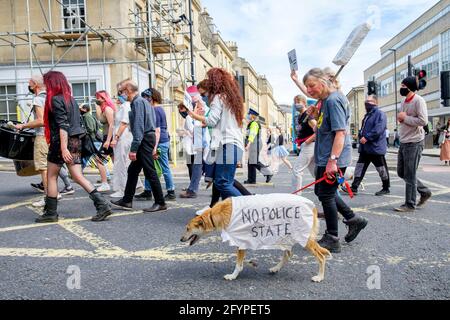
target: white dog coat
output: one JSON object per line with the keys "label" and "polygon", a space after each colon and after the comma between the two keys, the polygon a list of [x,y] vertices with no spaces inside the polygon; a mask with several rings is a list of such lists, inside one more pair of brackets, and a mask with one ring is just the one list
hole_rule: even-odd
{"label": "white dog coat", "polygon": [[313,210],[315,206],[312,201],[300,196],[289,194],[269,194],[265,195],[244,196],[232,198],[232,215],[228,227],[222,231],[222,238],[224,242],[229,241],[230,245],[235,246],[242,250],[247,249],[257,250],[260,249],[274,249],[289,250],[297,243],[305,247],[310,236],[313,224]]}

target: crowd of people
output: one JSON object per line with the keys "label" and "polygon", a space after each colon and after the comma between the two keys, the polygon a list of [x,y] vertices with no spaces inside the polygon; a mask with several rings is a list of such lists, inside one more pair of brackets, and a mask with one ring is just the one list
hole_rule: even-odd
{"label": "crowd of people", "polygon": [[[205,80],[187,89],[192,104],[179,103],[178,111],[185,124],[176,131],[181,138],[190,180],[189,186],[179,193],[179,198],[196,198],[203,176],[212,193],[210,208],[221,199],[251,195],[246,186],[256,184],[258,170],[265,178],[265,182],[269,183],[281,164],[285,164],[292,175],[293,192],[304,187],[303,176],[306,169],[316,181],[326,176],[327,180],[316,184],[314,191],[323,208],[326,230],[319,244],[333,252],[341,252],[338,228],[338,213],[342,215],[348,228],[345,241],[352,242],[368,223],[367,219],[355,213],[346,203],[338,192],[340,178],[352,165],[352,144],[349,125],[351,115],[348,101],[333,70],[315,68],[306,73],[302,80],[292,71],[291,78],[303,94],[294,97],[294,104],[299,113],[295,130],[297,147],[300,151],[293,164],[287,159],[286,138],[281,127],[272,128],[265,140],[258,112],[252,109],[246,112],[238,84],[232,75],[224,69],[214,68],[207,72]],[[176,201],[175,186],[169,162],[171,138],[160,92],[152,87],[140,92],[136,83],[128,78],[117,84],[116,99],[104,90],[95,93],[95,116],[89,104],[78,105],[72,95],[71,88],[63,73],[51,71],[42,76],[33,76],[29,82],[29,89],[33,96],[34,120],[24,124],[17,124],[16,129],[35,128],[34,159],[36,170],[40,171],[42,182],[32,186],[45,193],[45,198],[32,205],[43,206],[43,215],[35,220],[40,223],[58,222],[58,198],[75,192],[67,174],[88,193],[96,209],[92,221],[103,221],[113,213],[112,208],[132,210],[134,200],[155,202],[145,212],[166,211],[168,201]],[[416,174],[423,148],[424,130],[427,120],[426,102],[416,92],[418,88],[415,77],[408,77],[402,81],[400,92],[405,98],[398,116],[399,132],[398,176],[406,182],[405,203],[395,211],[410,212],[423,205],[431,196],[431,191],[417,179]],[[357,194],[369,164],[373,163],[381,179],[382,189],[375,194],[381,196],[390,194],[390,178],[385,156],[388,144],[386,115],[378,108],[377,96],[369,95],[365,102],[366,111],[359,134],[359,158],[354,170],[354,177],[351,187],[341,189],[347,193]],[[100,180],[98,185],[94,185],[82,175],[85,168],[92,165],[99,169]],[[247,157],[248,178],[243,184],[236,180],[236,169],[242,164],[244,153]],[[443,145],[444,161],[450,161],[450,120],[446,125]],[[107,201],[104,192],[111,191],[110,178],[112,174],[112,201]],[[64,181],[64,189],[58,190],[58,176]],[[160,175],[164,177],[166,192],[165,196],[160,180]],[[108,171],[109,158],[113,163],[112,173]],[[139,177],[142,169],[146,178],[143,183]],[[307,98],[315,99],[316,104],[308,105]],[[416,189],[420,194],[420,200],[416,205]],[[137,189],[142,189],[141,193],[135,195]]]}

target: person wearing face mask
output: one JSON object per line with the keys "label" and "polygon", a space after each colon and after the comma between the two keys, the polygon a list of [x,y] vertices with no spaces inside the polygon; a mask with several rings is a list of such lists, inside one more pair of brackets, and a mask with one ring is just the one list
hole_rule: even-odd
{"label": "person wearing face mask", "polygon": [[[389,172],[385,157],[387,150],[387,141],[385,138],[385,132],[387,124],[387,118],[384,112],[378,109],[378,98],[374,95],[369,95],[365,102],[366,115],[364,116],[359,134],[360,143],[359,148],[359,158],[355,168],[354,179],[351,188],[353,194],[357,194],[360,185],[370,164],[373,163],[382,181],[382,190],[375,193],[376,196],[380,196],[390,194],[390,181]],[[344,192],[349,192],[344,188],[342,188]]]}
{"label": "person wearing face mask", "polygon": [[[418,83],[416,77],[410,76],[403,80],[401,84],[400,93],[405,99],[401,105],[401,111],[398,115],[400,144],[400,148],[398,154],[398,159],[397,170],[398,176],[404,180],[406,184],[405,193],[405,203],[394,210],[398,212],[414,212],[416,208],[422,208],[432,195],[430,190],[417,178],[417,171],[424,146],[425,133],[423,127],[427,125],[428,121],[427,105],[424,99],[415,92],[418,90]],[[419,201],[416,205],[416,190],[421,196]]]}
{"label": "person wearing face mask", "polygon": [[336,194],[339,183],[336,177],[339,170],[344,174],[352,159],[351,153],[350,124],[350,110],[348,100],[340,91],[336,89],[324,70],[316,68],[305,74],[303,81],[309,96],[321,101],[321,107],[318,115],[315,146],[316,180],[322,179],[325,175],[329,179],[335,179],[333,184],[323,181],[315,185],[315,192],[323,206],[327,230],[318,244],[334,253],[338,253],[342,250],[338,234],[338,212],[344,216],[344,222],[348,227],[348,232],[344,239],[348,243],[352,242],[366,226],[369,222],[364,218],[354,213],[352,209]]}
{"label": "person wearing face mask", "polygon": [[[113,140],[111,142],[111,146],[114,150],[114,165],[113,169],[114,173],[112,181],[114,193],[109,196],[112,198],[123,198],[127,179],[127,171],[131,161],[128,156],[128,153],[130,149],[133,137],[129,129],[129,112],[131,111],[130,104],[123,95],[118,94],[117,102],[118,106],[115,115]],[[143,184],[141,179],[138,179],[137,189],[143,189]],[[120,82],[117,86],[118,93],[121,92]]]}

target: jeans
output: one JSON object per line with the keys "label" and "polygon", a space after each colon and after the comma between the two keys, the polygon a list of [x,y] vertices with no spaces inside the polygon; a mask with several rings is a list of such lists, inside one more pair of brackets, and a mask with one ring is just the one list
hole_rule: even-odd
{"label": "jeans", "polygon": [[160,182],[157,174],[152,155],[156,140],[155,134],[154,133],[147,135],[145,135],[137,152],[137,161],[132,161],[128,168],[128,176],[123,199],[124,202],[128,203],[132,202],[141,170],[143,169],[146,180],[150,182],[153,192],[155,203],[161,205],[165,205],[165,202]]}
{"label": "jeans", "polygon": [[191,163],[189,164],[190,168],[190,183],[188,189],[188,191],[195,193],[197,193],[199,189],[199,185],[202,177],[203,167],[203,155],[200,151],[196,155],[192,155],[191,158]]}
{"label": "jeans", "polygon": [[[338,235],[338,212],[342,214],[345,219],[349,220],[356,216],[351,209],[343,200],[340,196],[337,195],[338,181],[333,184],[328,184],[325,180],[320,183],[315,185],[315,193],[318,197],[323,207],[326,223],[326,227],[327,233],[337,237]],[[321,179],[326,171],[326,167],[317,167],[316,180]],[[345,173],[346,168],[341,168],[342,172]]]}
{"label": "jeans", "polygon": [[403,179],[406,183],[405,196],[405,205],[410,208],[416,208],[416,190],[423,196],[430,195],[432,192],[417,179],[417,171],[420,161],[424,145],[423,142],[411,143],[401,143],[398,155],[397,172],[399,177]]}
{"label": "jeans", "polygon": [[215,172],[214,183],[216,187],[220,193],[222,200],[224,200],[230,197],[234,197],[243,195],[239,191],[233,184],[238,161],[242,158],[243,150],[239,149],[236,145],[230,144],[224,144],[222,148],[218,150],[217,157]]}
{"label": "jeans", "polygon": [[355,169],[354,175],[354,179],[352,185],[352,189],[358,189],[361,183],[370,164],[373,163],[382,181],[383,186],[382,186],[384,190],[388,190],[390,187],[390,183],[389,170],[386,162],[385,155],[380,155],[368,154],[364,152],[361,152]]}
{"label": "jeans", "polygon": [[[162,168],[162,171],[166,185],[167,192],[168,191],[174,191],[175,189],[171,172],[169,164],[169,160],[168,155],[170,147],[170,142],[165,142],[167,143],[162,143],[157,146],[161,149],[161,153],[159,157],[159,162]],[[149,191],[153,191],[152,190],[150,183],[145,178],[145,190]]]}

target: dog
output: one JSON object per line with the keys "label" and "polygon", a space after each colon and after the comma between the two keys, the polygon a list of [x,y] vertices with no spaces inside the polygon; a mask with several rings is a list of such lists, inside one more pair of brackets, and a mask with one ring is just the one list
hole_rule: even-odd
{"label": "dog", "polygon": [[[349,182],[353,181],[354,177],[355,167],[348,167],[345,172],[344,175],[344,179]],[[363,182],[362,181],[359,188],[363,191],[365,191],[365,186]],[[338,187],[339,191],[343,191],[343,188],[345,188],[345,186],[344,184],[340,184]]]}
{"label": "dog", "polygon": [[[208,209],[201,215],[194,218],[187,224],[185,232],[181,239],[182,242],[188,242],[192,246],[203,236],[214,231],[221,231],[226,230],[229,225],[233,210],[233,202],[230,198],[226,200],[218,203],[212,208]],[[325,266],[327,257],[332,258],[331,254],[327,249],[323,248],[317,243],[316,238],[319,231],[319,223],[317,215],[317,211],[314,207],[312,218],[312,227],[309,231],[309,237],[306,244],[305,249],[309,251],[317,260],[319,264],[319,274],[311,278],[313,282],[320,282],[324,280],[325,272]],[[243,269],[244,261],[246,250],[237,249],[237,256],[236,265],[233,273],[223,276],[227,280],[235,280]],[[282,257],[279,263],[268,271],[272,274],[278,273],[281,269],[289,260],[293,255],[292,250],[284,250]],[[237,197],[234,199],[243,198],[247,199],[252,196]],[[264,196],[271,198],[270,194]],[[297,200],[299,196],[294,196]]]}

